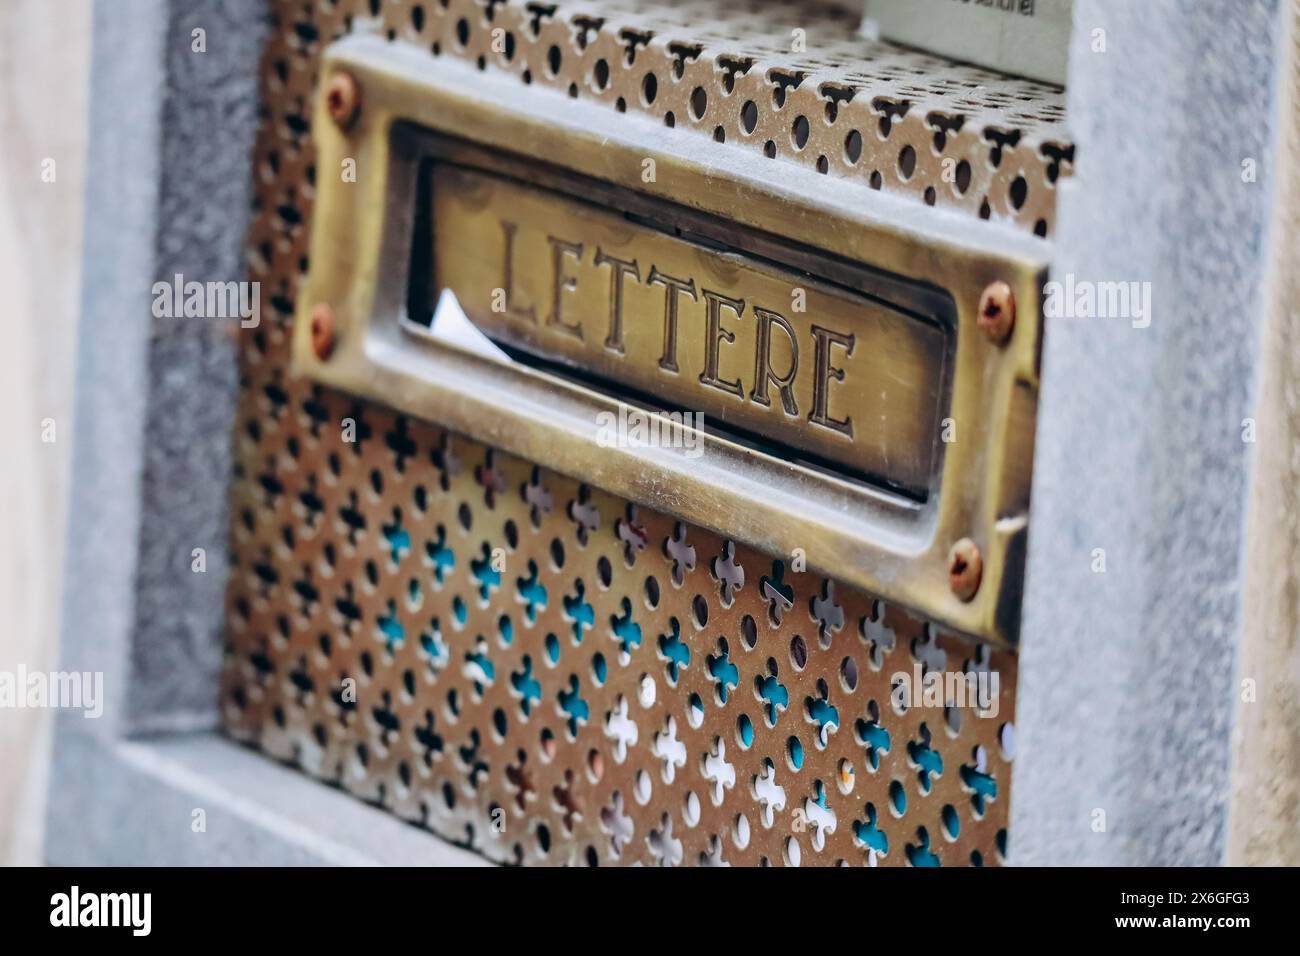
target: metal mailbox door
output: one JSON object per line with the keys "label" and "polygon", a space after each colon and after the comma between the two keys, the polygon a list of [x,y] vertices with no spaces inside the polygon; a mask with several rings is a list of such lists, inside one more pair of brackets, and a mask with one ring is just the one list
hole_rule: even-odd
{"label": "metal mailbox door", "polygon": [[[859,93],[847,54],[835,81],[682,42],[635,23],[527,6],[450,1],[375,30],[362,30],[367,4],[349,1],[281,20],[267,50],[254,266],[284,314],[245,349],[222,714],[227,732],[497,861],[523,863],[998,864],[1005,854],[1019,611],[1037,386],[1039,307],[1050,205],[1040,186],[1059,175],[1065,146],[981,137]],[[889,155],[892,176],[933,206],[947,158],[955,174],[942,203],[976,212],[942,214],[884,190],[871,164]]]}

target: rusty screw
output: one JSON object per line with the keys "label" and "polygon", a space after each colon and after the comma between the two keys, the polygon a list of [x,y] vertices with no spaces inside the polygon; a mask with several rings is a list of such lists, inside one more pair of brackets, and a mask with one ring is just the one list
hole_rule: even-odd
{"label": "rusty screw", "polygon": [[326,107],[331,117],[339,127],[345,129],[353,123],[360,107],[360,89],[354,77],[348,72],[338,72],[330,80],[325,90]]}
{"label": "rusty screw", "polygon": [[1003,344],[1009,339],[1015,320],[1016,308],[1014,295],[1008,284],[1003,281],[996,281],[987,286],[981,295],[977,322],[992,342],[999,345]]}
{"label": "rusty screw", "polygon": [[320,303],[313,308],[310,317],[310,334],[312,346],[315,354],[319,360],[324,361],[328,359],[333,350],[335,342],[335,320],[332,308],[327,303]]}
{"label": "rusty screw", "polygon": [[978,547],[973,540],[964,537],[954,544],[949,553],[949,582],[951,591],[962,601],[970,601],[978,591],[982,576],[982,557]]}

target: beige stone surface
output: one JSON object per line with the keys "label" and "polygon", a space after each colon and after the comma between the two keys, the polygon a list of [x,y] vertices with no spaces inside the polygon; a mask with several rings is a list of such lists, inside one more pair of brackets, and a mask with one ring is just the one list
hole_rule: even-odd
{"label": "beige stone surface", "polygon": [[[76,330],[80,295],[80,266],[91,26],[91,0],[5,0],[0,5],[0,375],[0,405],[6,426],[0,449],[0,671],[47,670],[56,668],[62,558],[71,452]],[[39,863],[51,711],[3,709],[0,718],[0,863]],[[53,182],[42,181],[48,160],[53,160]],[[54,442],[46,442],[48,420],[52,421]]]}
{"label": "beige stone surface", "polygon": [[1249,522],[1246,553],[1242,643],[1238,663],[1238,697],[1234,736],[1228,863],[1238,865],[1300,865],[1300,310],[1300,273],[1295,269],[1300,243],[1300,0],[1287,0],[1287,35],[1280,39],[1278,95],[1279,136],[1270,163],[1275,182],[1274,216],[1269,239],[1271,258],[1265,306],[1269,312],[1261,350]]}

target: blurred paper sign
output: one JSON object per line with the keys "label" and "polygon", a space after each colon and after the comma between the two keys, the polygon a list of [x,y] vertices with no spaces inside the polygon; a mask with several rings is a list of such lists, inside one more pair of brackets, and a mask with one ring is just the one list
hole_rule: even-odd
{"label": "blurred paper sign", "polygon": [[1064,86],[1073,0],[866,0],[862,30],[868,37],[883,39],[1007,73]]}

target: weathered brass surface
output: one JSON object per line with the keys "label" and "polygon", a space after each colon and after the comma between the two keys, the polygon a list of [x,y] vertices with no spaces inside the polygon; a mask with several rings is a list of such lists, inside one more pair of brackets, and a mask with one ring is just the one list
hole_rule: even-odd
{"label": "weathered brass surface", "polygon": [[[222,715],[229,732],[399,815],[507,863],[593,865],[995,865],[1004,861],[1014,732],[1015,655],[945,634],[893,605],[516,458],[327,389],[260,411],[257,387],[270,384],[287,343],[276,328],[258,359],[242,421],[259,425],[257,442],[245,439],[249,459],[275,461],[298,449],[275,494],[253,479],[238,486],[235,513],[256,518],[253,530],[237,520],[234,537],[243,560],[233,576],[229,662],[223,678]],[[985,681],[994,705],[987,713],[941,684],[933,701],[898,707],[891,688],[900,673],[915,682],[922,669]],[[355,418],[364,438],[348,444],[335,422]],[[300,411],[311,403],[325,425]]]}
{"label": "weathered brass surface", "polygon": [[622,211],[583,202],[556,190],[538,189],[504,177],[439,162],[431,165],[434,287],[454,291],[467,314],[495,338],[594,375],[615,390],[629,390],[671,408],[700,411],[710,423],[771,440],[847,472],[924,499],[933,474],[946,388],[945,362],[951,337],[937,317],[926,321],[846,289],[746,253],[751,237],[732,229],[729,244],[680,236],[669,218],[630,220]]}
{"label": "weathered brass surface", "polygon": [[[1037,380],[1042,243],[988,229],[979,243],[960,229],[924,234],[910,217],[862,205],[870,191],[826,190],[823,176],[796,170],[774,179],[763,159],[722,169],[705,162],[695,137],[651,130],[629,119],[625,128],[593,129],[583,107],[551,92],[525,91],[462,65],[356,37],[327,53],[326,79],[344,69],[357,80],[365,107],[346,131],[331,123],[319,103],[315,127],[322,168],[337,169],[354,156],[361,174],[355,184],[337,176],[322,178],[294,361],[300,371],[328,384],[393,405],[775,554],[803,553],[811,567],[873,591],[966,633],[1006,643],[1015,639]],[[421,171],[432,161],[435,174],[455,164],[502,192],[497,195],[433,188],[435,246],[445,260],[434,272],[468,300],[474,317],[506,338],[523,341],[595,376],[578,383],[522,362],[498,363],[433,340],[407,320]],[[630,365],[598,349],[559,343],[579,324],[606,340],[610,289],[575,279],[621,214],[635,215],[622,234],[670,264],[661,270],[695,286],[699,300],[652,285],[644,308],[624,312],[621,337],[649,353]],[[766,302],[793,298],[787,278],[797,269],[817,311],[787,317],[807,359],[792,384],[798,417],[752,403],[757,323],[747,337],[735,307],[703,295],[702,285],[731,269],[718,296]],[[707,429],[696,448],[607,447],[601,427],[621,409],[627,386],[654,405],[681,405],[778,445],[774,450]],[[1009,342],[993,344],[978,326],[980,295],[992,281],[1005,281],[1020,305]],[[948,550],[960,538],[972,538],[985,558],[982,584],[971,600],[960,600],[948,587]],[[541,225],[573,222],[574,200],[541,201],[540,189],[582,194],[597,209],[582,219],[594,236],[557,236],[567,247],[541,238]],[[338,343],[326,362],[312,350],[306,312],[322,301],[336,310]],[[696,377],[690,389],[648,369],[664,355],[665,307],[677,305],[678,374]],[[504,206],[519,214],[509,277],[500,214]],[[684,238],[649,234],[656,219],[714,246],[696,251]],[[805,459],[871,480],[849,481]],[[853,421],[853,442],[834,424]],[[725,395],[727,383],[738,383],[743,395]],[[835,296],[826,280],[851,293]]]}
{"label": "weathered brass surface", "polygon": [[[821,196],[872,188],[868,211],[935,203],[958,234],[981,216],[1050,235],[1056,176],[1071,174],[1058,94],[881,44],[852,39],[837,7],[725,0],[611,0],[550,4],[345,0],[319,4],[271,0],[255,170],[257,196],[250,236],[251,275],[272,303],[261,328],[242,335],[223,726],[228,734],[493,859],[527,863],[757,863],[1000,864],[1006,852],[1016,655],[982,647],[841,580],[851,561],[888,568],[889,559],[844,550],[826,576],[794,570],[784,552],[755,549],[608,492],[565,476],[479,441],[290,372],[290,318],[322,273],[309,256],[309,231],[331,202],[325,181],[338,173],[341,147],[319,151],[310,120],[326,45],[357,30],[388,36],[393,57],[464,64],[464,100],[447,122],[462,131],[480,128],[472,101],[519,97],[539,88],[577,97],[586,124],[603,136],[652,123],[651,139],[689,133],[697,158],[721,170],[739,166],[779,183],[822,166]],[[915,706],[900,714],[887,697],[891,675],[914,669],[999,675],[998,717],[978,718],[967,707]],[[814,495],[804,508],[811,540],[825,548],[863,509],[846,495],[838,512]],[[720,519],[758,538],[773,509],[757,499],[733,510],[719,497]],[[553,160],[552,144],[483,116],[501,141],[538,144],[529,159]],[[373,154],[358,150],[358,192],[382,204]],[[460,357],[438,367],[459,390],[481,386]],[[789,505],[808,486],[778,475],[762,485]],[[447,399],[445,425],[492,406],[465,392],[466,410]],[[484,548],[507,555],[499,585],[485,580]],[[391,360],[414,361],[409,335],[381,342]],[[794,26],[816,39],[804,56],[785,53]],[[975,433],[1003,422],[996,388]],[[880,587],[902,596],[914,582],[907,567]],[[337,331],[355,337],[354,304],[345,302]],[[406,397],[429,394],[426,364]],[[801,116],[809,121],[804,149],[790,137]],[[686,472],[681,495],[710,493]],[[654,701],[642,703],[643,673],[655,681]],[[533,400],[512,381],[497,394]],[[933,572],[947,588],[946,548]],[[804,762],[793,769],[790,740],[799,740]],[[697,88],[707,95],[707,109],[691,113]],[[1030,416],[1006,427],[1015,435],[1033,426]],[[830,221],[814,219],[811,246]],[[1002,277],[986,268],[980,289]]]}

